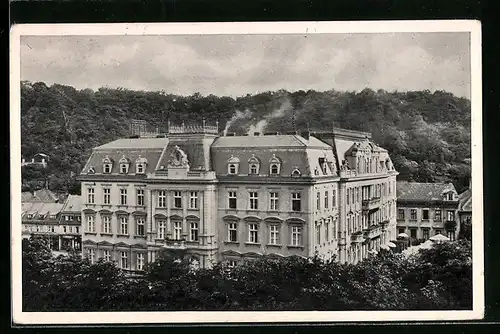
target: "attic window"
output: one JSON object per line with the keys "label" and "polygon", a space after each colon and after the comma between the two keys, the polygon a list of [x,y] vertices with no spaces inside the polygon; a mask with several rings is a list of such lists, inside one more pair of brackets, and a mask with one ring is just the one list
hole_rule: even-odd
{"label": "attic window", "polygon": [[139,154],[139,156],[136,161],[136,174],[144,174],[146,169],[147,161],[144,157],[143,159]]}
{"label": "attic window", "polygon": [[124,156],[123,155],[119,162],[120,166],[120,173],[123,174],[127,174],[129,169],[130,161]]}
{"label": "attic window", "polygon": [[449,200],[453,200],[454,199],[453,192],[449,192],[447,195],[447,199]]}
{"label": "attic window", "polygon": [[55,219],[56,217],[56,215],[50,215],[50,219]]}
{"label": "attic window", "polygon": [[27,217],[27,219],[32,219],[33,217],[33,215],[32,214],[28,214]]}
{"label": "attic window", "polygon": [[281,161],[273,154],[273,156],[270,160],[270,174],[272,175],[276,175],[280,174]]}
{"label": "attic window", "polygon": [[95,173],[95,169],[92,167],[91,166],[88,170],[88,174],[94,174]]}
{"label": "attic window", "polygon": [[112,169],[113,161],[108,157],[110,156],[106,156],[103,160],[103,172],[104,174],[108,174],[111,173]]}
{"label": "attic window", "polygon": [[229,175],[234,175],[238,174],[239,170],[239,159],[231,155],[231,156],[228,160],[228,167],[227,165]]}
{"label": "attic window", "polygon": [[300,177],[301,175],[301,173],[299,169],[297,168],[295,168],[292,172],[292,177]]}
{"label": "attic window", "polygon": [[248,160],[249,166],[249,174],[254,175],[255,175],[259,174],[260,166],[260,162],[253,154],[252,157]]}

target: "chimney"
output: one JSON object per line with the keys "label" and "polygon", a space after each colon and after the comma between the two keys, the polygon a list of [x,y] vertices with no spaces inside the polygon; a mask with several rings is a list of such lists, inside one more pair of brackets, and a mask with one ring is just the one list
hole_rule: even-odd
{"label": "chimney", "polygon": [[309,140],[310,135],[310,131],[303,131],[301,134],[302,137],[308,140]]}
{"label": "chimney", "polygon": [[258,132],[254,132],[253,134],[254,136],[258,136],[261,134]]}

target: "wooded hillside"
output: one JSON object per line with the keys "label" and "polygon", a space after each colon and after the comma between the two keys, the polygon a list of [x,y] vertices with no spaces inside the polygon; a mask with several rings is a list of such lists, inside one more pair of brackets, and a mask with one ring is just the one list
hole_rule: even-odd
{"label": "wooded hillside", "polygon": [[471,140],[470,122],[471,118],[470,101],[443,91],[391,92],[366,89],[360,92],[341,92],[333,90],[324,92],[308,91],[289,92],[282,90],[234,98],[225,96],[203,96],[197,93],[190,96],[177,96],[162,92],[149,92],[107,88],[78,90],[68,86],[21,82],[21,120],[22,154],[27,160],[37,153],[44,153],[50,156],[49,168],[44,172],[30,167],[23,169],[23,177],[28,180],[48,176],[51,190],[77,192],[79,188],[72,175],[80,172],[93,147],[129,135],[129,120],[134,119],[144,119],[153,127],[164,127],[167,120],[176,123],[206,120],[212,124],[218,119],[221,132],[232,118],[228,132],[244,132],[256,130],[268,132],[285,132],[299,130],[327,130],[333,126],[371,132],[376,143],[388,150],[401,179],[425,182],[452,181],[460,193],[467,187],[470,174]]}

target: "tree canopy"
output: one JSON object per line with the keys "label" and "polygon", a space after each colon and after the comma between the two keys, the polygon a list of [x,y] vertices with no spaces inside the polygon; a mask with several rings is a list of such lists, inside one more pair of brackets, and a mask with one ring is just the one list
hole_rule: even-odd
{"label": "tree canopy", "polygon": [[[44,153],[51,156],[47,173],[52,190],[78,192],[78,187],[73,176],[80,172],[93,147],[129,135],[129,123],[131,119],[143,119],[152,127],[164,128],[168,120],[174,123],[208,120],[212,121],[219,120],[221,132],[232,118],[229,131],[246,132],[260,120],[266,120],[265,132],[286,132],[309,129],[318,130],[329,130],[333,126],[371,132],[375,142],[388,150],[401,179],[423,182],[452,181],[459,192],[467,188],[471,168],[469,163],[471,155],[471,120],[470,101],[443,91],[388,92],[383,90],[364,89],[360,92],[341,92],[333,90],[322,92],[312,90],[291,92],[281,90],[237,97],[194,94],[190,96],[179,96],[161,92],[151,92],[104,88],[94,91],[89,89],[79,90],[72,87],[55,84],[49,87],[43,82],[21,82],[21,119],[22,155],[29,160],[35,153]],[[24,173],[28,178],[32,173]]]}

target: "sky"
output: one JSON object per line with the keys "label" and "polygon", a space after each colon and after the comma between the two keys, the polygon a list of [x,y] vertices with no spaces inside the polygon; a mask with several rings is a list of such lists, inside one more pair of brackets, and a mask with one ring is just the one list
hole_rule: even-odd
{"label": "sky", "polygon": [[470,50],[469,33],[421,33],[270,35],[209,35],[161,36],[21,36],[21,80],[69,85],[78,89],[107,87],[114,88],[120,87],[135,90],[158,91],[181,95],[190,95],[194,93],[236,96],[283,89],[290,91],[313,89],[319,91],[335,90],[340,91],[359,91],[365,88],[403,91],[414,90],[444,90],[461,97],[470,98]]}

